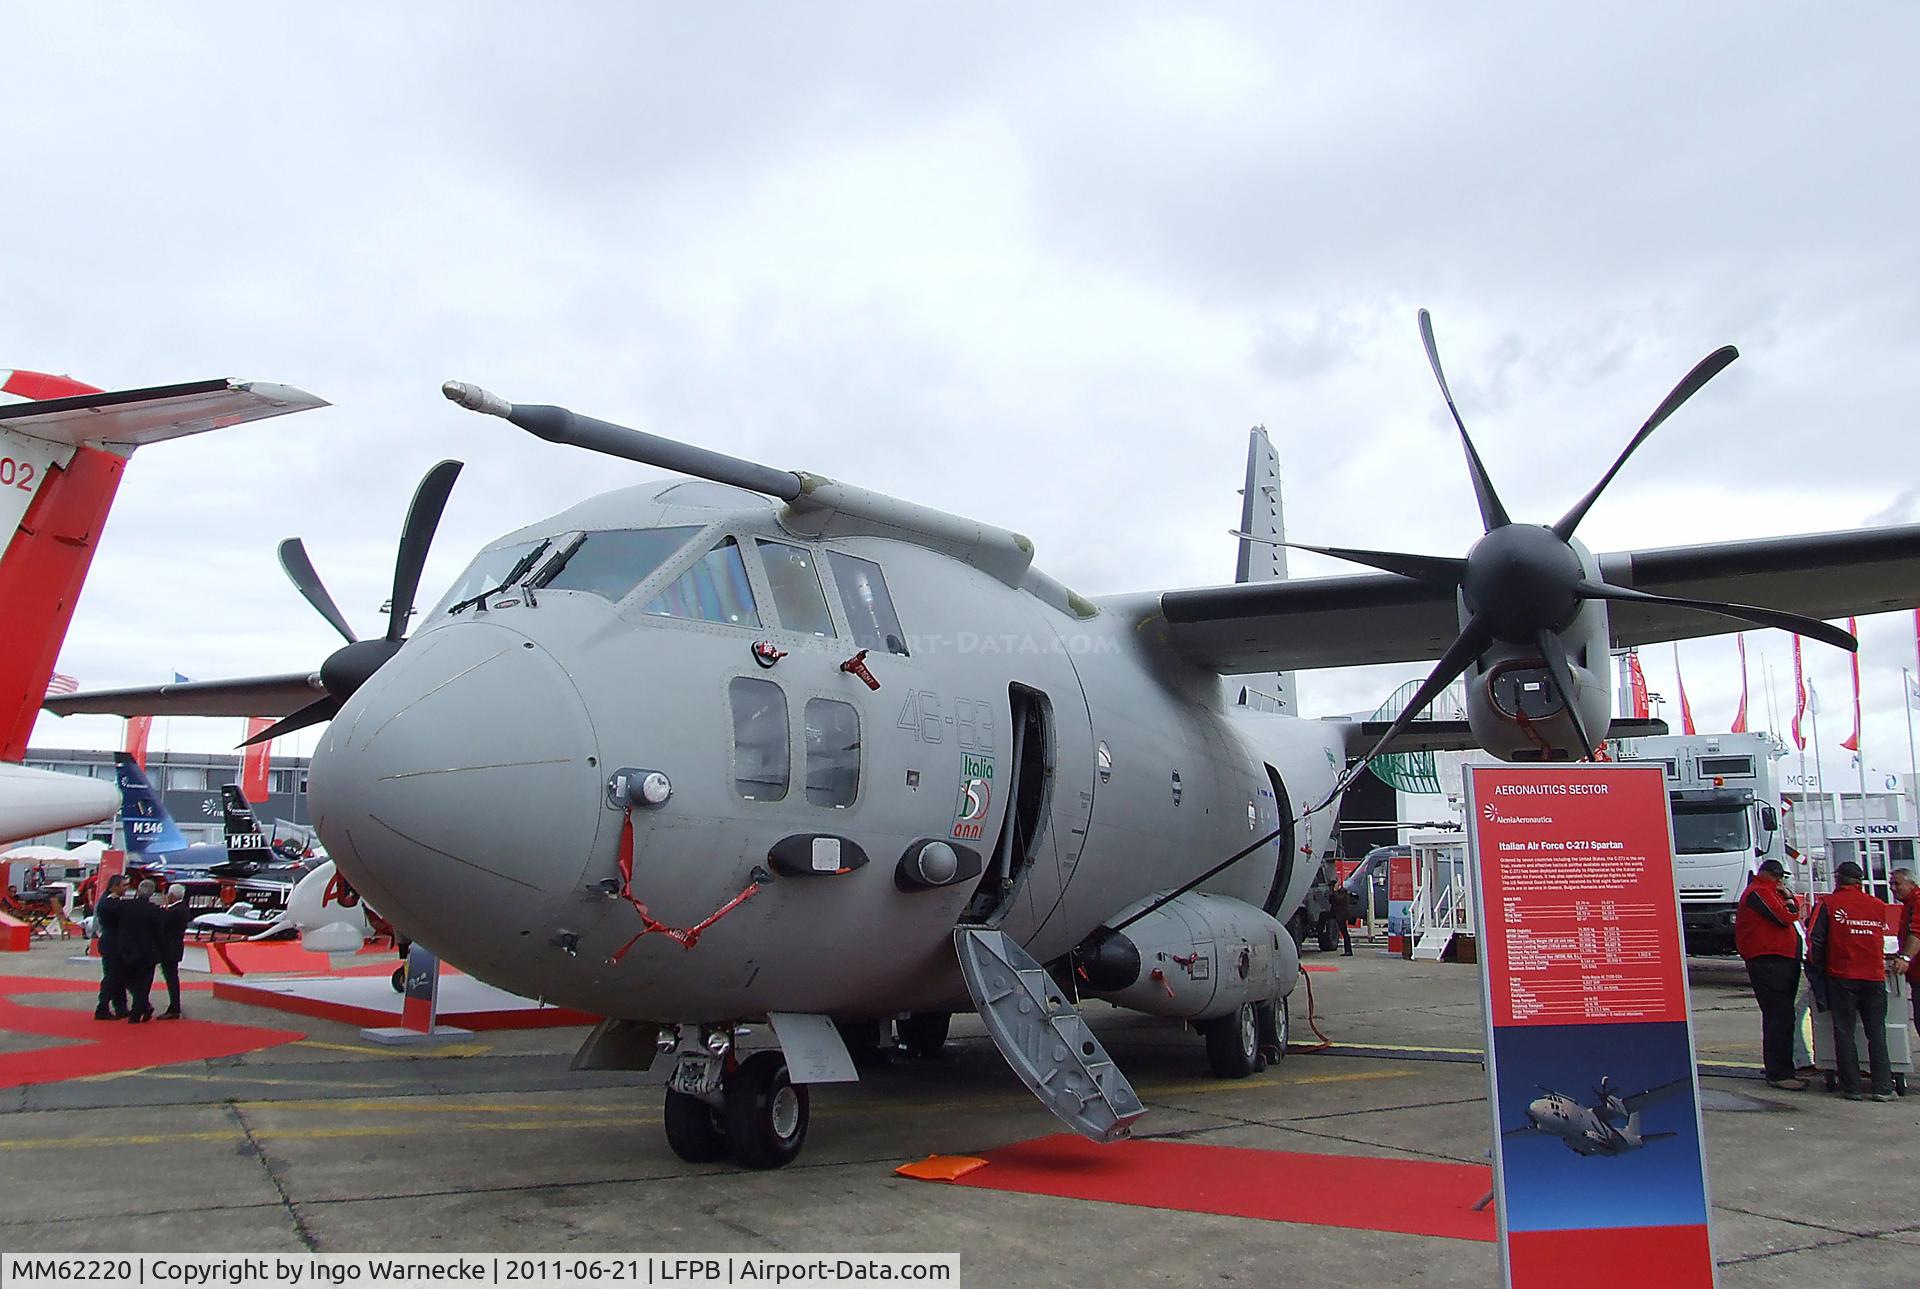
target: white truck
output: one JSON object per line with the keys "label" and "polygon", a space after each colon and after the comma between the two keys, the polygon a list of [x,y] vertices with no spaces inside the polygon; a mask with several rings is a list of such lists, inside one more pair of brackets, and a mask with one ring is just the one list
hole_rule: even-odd
{"label": "white truck", "polygon": [[1764,733],[1650,737],[1622,742],[1616,760],[1661,763],[1664,767],[1673,819],[1676,877],[1688,952],[1704,954],[1732,952],[1735,908],[1751,874],[1764,859],[1779,859],[1793,875],[1800,870],[1787,856],[1773,739]]}

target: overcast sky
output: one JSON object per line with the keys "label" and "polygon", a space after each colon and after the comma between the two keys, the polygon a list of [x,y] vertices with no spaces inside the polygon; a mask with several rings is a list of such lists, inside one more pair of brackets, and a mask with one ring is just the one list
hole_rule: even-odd
{"label": "overcast sky", "polygon": [[[1917,11],[1912,5],[1410,6],[1172,6],[460,4],[165,7],[48,3],[13,7],[0,104],[14,195],[0,210],[0,362],[120,388],[219,375],[296,384],[334,407],[143,450],[131,465],[59,665],[90,688],[316,666],[338,640],[279,575],[273,544],[300,534],[349,619],[372,631],[412,486],[442,456],[467,461],[427,570],[423,605],[491,538],[644,471],[540,442],[440,398],[448,377],[910,497],[1030,533],[1046,570],[1088,594],[1230,581],[1246,427],[1266,423],[1282,457],[1289,530],[1301,540],[1461,554],[1479,531],[1458,444],[1419,347],[1413,312],[1430,307],[1455,394],[1510,511],[1543,522],[1565,511],[1690,365],[1724,342],[1743,355],[1643,448],[1581,528],[1605,551],[1920,520],[1920,455],[1911,429],[1920,342]],[[1912,615],[1862,621],[1867,749],[1878,766],[1907,767],[1899,671],[1915,665]],[[1739,688],[1731,636],[1681,646],[1690,699],[1704,729],[1726,728]],[[1419,667],[1314,673],[1300,684],[1308,713],[1370,708]],[[1829,744],[1850,726],[1844,655],[1808,647]],[[118,745],[117,719],[41,717],[36,746]],[[1750,634],[1755,720],[1763,721],[1762,659],[1791,705],[1787,636]],[[230,747],[238,722],[172,721],[174,746]],[[1653,687],[1673,697],[1671,650],[1647,655]]]}

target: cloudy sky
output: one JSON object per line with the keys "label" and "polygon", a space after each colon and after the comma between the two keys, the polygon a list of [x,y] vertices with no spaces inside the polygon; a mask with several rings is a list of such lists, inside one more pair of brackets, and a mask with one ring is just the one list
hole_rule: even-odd
{"label": "cloudy sky", "polygon": [[[1664,5],[1551,15],[1539,6],[784,5],[430,4],[167,8],[51,2],[14,8],[0,102],[15,195],[0,211],[0,366],[56,370],[114,389],[215,375],[274,380],[314,390],[333,408],[144,450],[131,467],[60,664],[89,688],[317,666],[337,639],[278,574],[273,543],[300,534],[349,618],[373,628],[410,489],[437,458],[467,461],[426,575],[423,604],[490,538],[643,471],[541,443],[441,399],[448,377],[926,501],[1032,534],[1048,571],[1089,594],[1230,580],[1246,427],[1267,424],[1283,459],[1289,530],[1303,540],[1460,554],[1478,533],[1472,495],[1413,326],[1416,307],[1431,308],[1457,399],[1511,511],[1544,522],[1563,512],[1692,363],[1729,341],[1743,357],[1645,446],[1581,529],[1598,551],[1920,520],[1920,456],[1908,424],[1920,379],[1920,179],[1912,6]],[[1867,745],[1876,764],[1907,768],[1899,670],[1915,665],[1912,616],[1863,621]],[[1729,636],[1682,645],[1689,695],[1704,728],[1726,728],[1738,690]],[[1369,708],[1418,667],[1321,673],[1302,679],[1307,712]],[[1810,647],[1828,743],[1849,725],[1844,657]],[[118,720],[41,718],[38,746],[116,745]],[[1750,634],[1756,715],[1765,661],[1790,704],[1787,637]],[[230,747],[236,723],[174,721],[175,746]],[[1647,657],[1654,688],[1673,696],[1671,651]]]}

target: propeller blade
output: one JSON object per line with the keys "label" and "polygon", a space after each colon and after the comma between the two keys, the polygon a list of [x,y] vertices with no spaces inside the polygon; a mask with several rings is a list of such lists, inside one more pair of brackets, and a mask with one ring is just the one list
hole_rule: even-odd
{"label": "propeller blade", "polygon": [[1575,695],[1572,675],[1564,644],[1557,632],[1543,628],[1536,635],[1536,645],[1540,649],[1551,679],[1573,726],[1578,742],[1581,760],[1591,759],[1593,744],[1580,717]]}
{"label": "propeller blade", "polygon": [[1583,579],[1575,583],[1575,592],[1582,598],[1671,605],[1705,612],[1797,633],[1850,652],[1858,651],[1858,643],[1855,637],[1846,631],[1819,620],[1784,611],[1755,606],[1653,594],[1607,583],[1595,583]]}
{"label": "propeller blade", "polygon": [[1464,446],[1471,478],[1486,532],[1506,526],[1511,522],[1461,418],[1447,382],[1438,356],[1429,313],[1424,307],[1418,311],[1418,324],[1425,351],[1448,408],[1457,426]]}
{"label": "propeller blade", "polygon": [[1349,774],[1348,782],[1414,721],[1474,660],[1492,642],[1492,632],[1483,615],[1476,614],[1472,617],[1398,716]]}
{"label": "propeller blade", "polygon": [[1323,546],[1256,538],[1235,531],[1232,535],[1255,540],[1268,540],[1270,544],[1316,553],[1378,569],[1428,583],[1453,587],[1459,586],[1464,576],[1467,561],[1460,558],[1427,556],[1408,553],[1378,551],[1354,548]]}
{"label": "propeller blade", "polygon": [[396,559],[386,639],[396,642],[404,638],[427,554],[453,485],[462,467],[462,462],[447,460],[437,464],[423,478],[410,505]]}
{"label": "propeller blade", "polygon": [[354,643],[357,639],[346,620],[320,580],[300,538],[289,538],[280,543],[278,550],[280,564],[298,591],[348,643]]}
{"label": "propeller blade", "polygon": [[337,713],[342,705],[342,701],[328,694],[277,722],[238,745],[244,747],[262,743],[330,719]]}
{"label": "propeller blade", "polygon": [[1738,357],[1738,350],[1731,345],[1722,347],[1699,362],[1672,390],[1621,453],[1611,467],[1584,497],[1558,521],[1551,528],[1563,541],[1570,538],[1578,524],[1635,450],[1674,412],[1716,375]]}

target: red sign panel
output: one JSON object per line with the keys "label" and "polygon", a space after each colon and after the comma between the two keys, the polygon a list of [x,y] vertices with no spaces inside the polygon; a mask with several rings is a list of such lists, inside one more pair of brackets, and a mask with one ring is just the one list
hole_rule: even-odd
{"label": "red sign panel", "polygon": [[1625,771],[1570,767],[1474,767],[1476,813],[1472,823],[1480,854],[1484,904],[1484,955],[1491,971],[1494,1025],[1686,1021],[1685,958],[1670,950],[1678,917],[1664,778],[1657,767]]}
{"label": "red sign panel", "polygon": [[1413,862],[1411,855],[1393,855],[1388,857],[1388,900],[1394,902],[1410,902],[1414,896]]}

